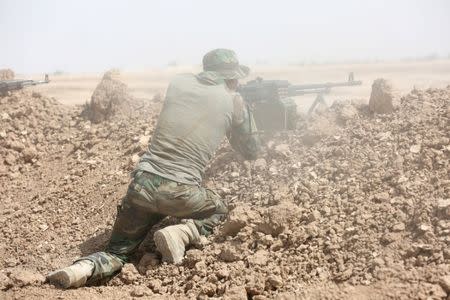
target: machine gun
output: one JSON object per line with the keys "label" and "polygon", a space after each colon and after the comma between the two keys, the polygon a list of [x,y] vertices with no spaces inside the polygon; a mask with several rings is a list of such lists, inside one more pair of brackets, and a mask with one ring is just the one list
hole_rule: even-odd
{"label": "machine gun", "polygon": [[45,78],[43,81],[26,80],[1,80],[0,83],[0,95],[5,95],[8,91],[19,90],[23,88],[28,86],[32,86],[41,84],[45,84],[50,82],[48,75],[46,73]]}
{"label": "machine gun", "polygon": [[317,94],[316,99],[308,111],[308,116],[312,113],[317,104],[325,102],[323,95],[329,93],[333,87],[352,86],[361,85],[362,81],[355,81],[353,73],[350,73],[347,82],[335,82],[314,84],[292,85],[286,80],[264,80],[260,78],[250,81],[238,88],[238,92],[242,95],[243,99],[252,106],[255,120],[258,129],[270,131],[295,129],[297,115],[296,110],[297,106],[295,102],[291,97],[309,94]]}

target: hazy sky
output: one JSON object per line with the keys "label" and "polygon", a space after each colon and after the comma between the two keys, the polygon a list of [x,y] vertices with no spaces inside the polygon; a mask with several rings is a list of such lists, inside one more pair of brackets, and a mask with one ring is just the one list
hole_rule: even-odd
{"label": "hazy sky", "polygon": [[223,47],[235,49],[242,61],[250,65],[257,62],[288,63],[307,61],[325,61],[371,59],[392,59],[428,55],[433,53],[448,56],[450,52],[450,0],[380,0],[374,1],[352,0],[267,1],[259,0],[232,0],[224,1],[204,0],[119,1],[105,0],[38,0],[0,0],[0,68],[8,67],[20,72],[51,72],[58,70],[73,72],[101,71],[113,67],[137,70],[164,65],[176,61],[181,64],[199,64],[204,53],[213,48]]}

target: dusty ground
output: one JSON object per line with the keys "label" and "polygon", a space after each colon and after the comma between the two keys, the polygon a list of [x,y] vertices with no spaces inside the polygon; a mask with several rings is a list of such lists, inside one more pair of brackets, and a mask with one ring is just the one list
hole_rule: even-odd
{"label": "dusty ground", "polygon": [[207,173],[206,185],[216,190],[231,203],[232,210],[228,219],[204,244],[202,248],[189,250],[183,266],[161,265],[150,238],[144,243],[132,264],[126,265],[124,271],[105,286],[62,291],[43,283],[43,274],[69,263],[77,257],[102,249],[109,235],[118,202],[126,189],[128,174],[152,133],[162,102],[138,99],[140,110],[99,124],[92,124],[80,117],[82,108],[64,105],[44,95],[29,91],[17,92],[0,100],[0,298],[59,299],[155,297],[159,298],[290,299],[450,299],[450,166],[450,88],[413,91],[404,95],[394,113],[389,115],[371,115],[368,110],[368,94],[363,101],[343,101],[316,115],[311,121],[300,120],[297,130],[266,138],[264,152],[256,162],[244,162],[225,144],[219,150]]}

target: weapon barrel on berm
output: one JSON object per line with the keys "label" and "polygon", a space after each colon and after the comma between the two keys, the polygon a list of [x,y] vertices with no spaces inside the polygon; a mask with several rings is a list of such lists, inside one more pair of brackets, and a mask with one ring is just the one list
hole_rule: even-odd
{"label": "weapon barrel on berm", "polygon": [[42,84],[46,84],[50,82],[48,75],[46,73],[45,78],[45,79],[40,81],[30,80],[1,80],[0,83],[0,95],[4,94],[9,91],[18,90],[23,89],[24,87],[37,85]]}
{"label": "weapon barrel on berm", "polygon": [[286,80],[264,80],[259,77],[243,85],[239,86],[238,91],[242,96],[244,100],[252,106],[256,123],[258,128],[267,131],[294,129],[297,117],[296,112],[296,102],[292,97],[308,94],[317,94],[316,99],[308,111],[308,115],[310,115],[318,103],[325,103],[323,95],[329,93],[332,88],[337,87],[362,85],[362,81],[355,81],[353,73],[351,71],[346,82],[334,82],[294,85]]}
{"label": "weapon barrel on berm", "polygon": [[361,85],[363,81],[358,81],[354,80],[354,76],[353,73],[349,73],[348,81],[344,82],[335,82],[307,84],[293,85],[289,85],[288,90],[289,95],[292,96],[315,93],[328,93],[332,87],[354,86]]}

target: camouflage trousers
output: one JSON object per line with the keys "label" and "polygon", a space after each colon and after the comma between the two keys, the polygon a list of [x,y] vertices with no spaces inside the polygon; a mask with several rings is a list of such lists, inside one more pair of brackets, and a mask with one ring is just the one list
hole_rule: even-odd
{"label": "camouflage trousers", "polygon": [[211,190],[194,185],[181,184],[144,171],[136,171],[130,184],[126,195],[119,206],[117,215],[110,240],[104,252],[98,252],[88,256],[80,258],[79,260],[86,259],[91,260],[95,266],[93,275],[88,279],[88,284],[102,282],[109,279],[120,271],[124,263],[128,262],[131,256],[139,246],[153,226],[167,216],[172,216],[187,219],[193,219],[199,233],[206,236],[225,218],[228,211],[227,206],[216,193]]}

